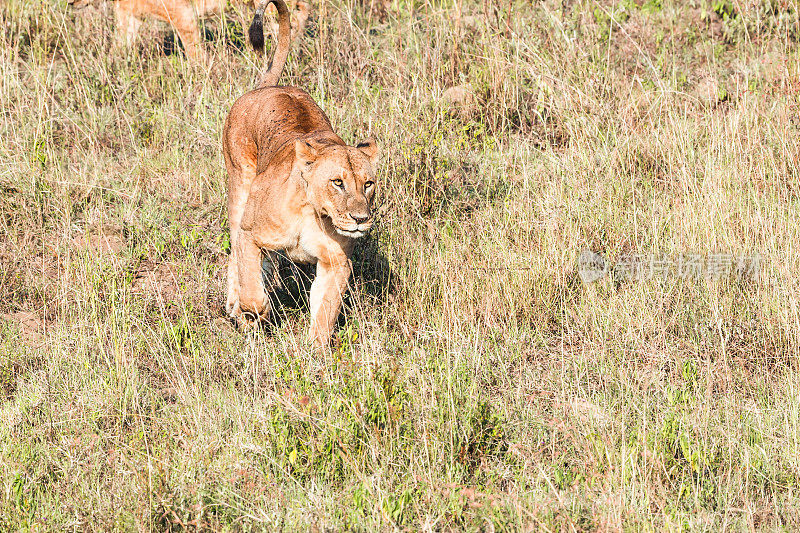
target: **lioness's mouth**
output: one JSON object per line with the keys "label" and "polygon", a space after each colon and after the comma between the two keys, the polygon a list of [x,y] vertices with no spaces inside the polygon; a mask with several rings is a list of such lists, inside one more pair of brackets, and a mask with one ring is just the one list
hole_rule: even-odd
{"label": "lioness's mouth", "polygon": [[357,238],[361,237],[365,235],[365,231],[357,230],[346,230],[336,227],[336,232],[344,236],[352,238]]}

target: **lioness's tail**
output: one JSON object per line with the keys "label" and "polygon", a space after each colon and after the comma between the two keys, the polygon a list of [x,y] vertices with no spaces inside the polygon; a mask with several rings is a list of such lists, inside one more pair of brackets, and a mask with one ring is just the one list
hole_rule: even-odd
{"label": "lioness's tail", "polygon": [[264,46],[263,16],[267,6],[271,3],[275,5],[278,12],[279,26],[278,30],[277,47],[270,65],[258,83],[257,88],[272,86],[276,85],[281,75],[288,56],[291,38],[291,28],[289,11],[284,0],[258,0],[253,22],[249,29],[249,35],[252,46],[257,52],[263,52]]}

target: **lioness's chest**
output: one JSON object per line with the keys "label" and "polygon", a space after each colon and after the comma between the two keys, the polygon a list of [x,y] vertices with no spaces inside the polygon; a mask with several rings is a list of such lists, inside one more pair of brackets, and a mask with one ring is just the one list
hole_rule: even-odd
{"label": "lioness's chest", "polygon": [[299,263],[316,263],[318,258],[314,255],[312,251],[303,246],[301,242],[299,242],[295,245],[284,249],[284,253],[293,261]]}
{"label": "lioness's chest", "polygon": [[322,237],[320,228],[315,223],[296,223],[289,225],[272,225],[262,229],[260,242],[264,248],[282,251],[292,261],[300,263],[316,263],[319,258]]}

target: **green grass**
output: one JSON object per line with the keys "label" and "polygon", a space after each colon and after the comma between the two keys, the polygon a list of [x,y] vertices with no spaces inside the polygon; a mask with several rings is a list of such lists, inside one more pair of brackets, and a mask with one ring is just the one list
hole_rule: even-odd
{"label": "green grass", "polygon": [[[383,151],[379,175],[384,190],[379,225],[359,246],[347,308],[330,354],[315,354],[305,340],[309,317],[297,295],[306,275],[285,265],[282,319],[273,330],[241,335],[222,316],[228,241],[220,131],[232,101],[252,87],[263,61],[238,48],[247,8],[207,24],[212,62],[198,66],[161,50],[168,27],[149,20],[135,48],[117,47],[108,11],[73,14],[63,2],[7,0],[0,10],[0,530],[569,530],[796,530],[800,525],[800,311],[800,166],[798,4],[791,1],[722,2],[665,0],[500,2],[335,2],[318,4],[307,33],[292,53],[283,81],[309,90],[348,143],[375,134]],[[759,279],[660,279],[582,284],[577,271],[577,256],[586,248],[613,259],[629,254],[761,254]],[[444,90],[463,85],[471,96],[462,104],[449,104]]]}

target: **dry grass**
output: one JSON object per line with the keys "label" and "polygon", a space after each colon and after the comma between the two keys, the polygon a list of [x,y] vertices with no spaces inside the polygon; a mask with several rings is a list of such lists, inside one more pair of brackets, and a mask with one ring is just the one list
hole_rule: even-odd
{"label": "dry grass", "polygon": [[[798,7],[796,1],[560,0],[498,2],[338,1],[320,4],[283,80],[309,89],[348,142],[374,133],[384,150],[380,173],[385,192],[380,225],[359,249],[353,288],[333,352],[315,357],[302,339],[309,317],[296,297],[305,273],[287,267],[282,322],[272,330],[242,336],[221,315],[227,241],[223,166],[219,144],[220,127],[234,99],[250,88],[262,64],[241,46],[241,13],[207,24],[212,64],[192,65],[158,45],[169,29],[149,22],[136,49],[115,49],[108,15],[76,16],[61,2],[7,0],[0,5],[0,503],[0,528],[7,530],[264,530],[394,530],[737,530],[799,528],[800,425],[800,288]],[[759,280],[668,279],[582,284],[577,274],[577,255],[587,247],[614,259],[624,254],[759,253],[763,262]]]}

